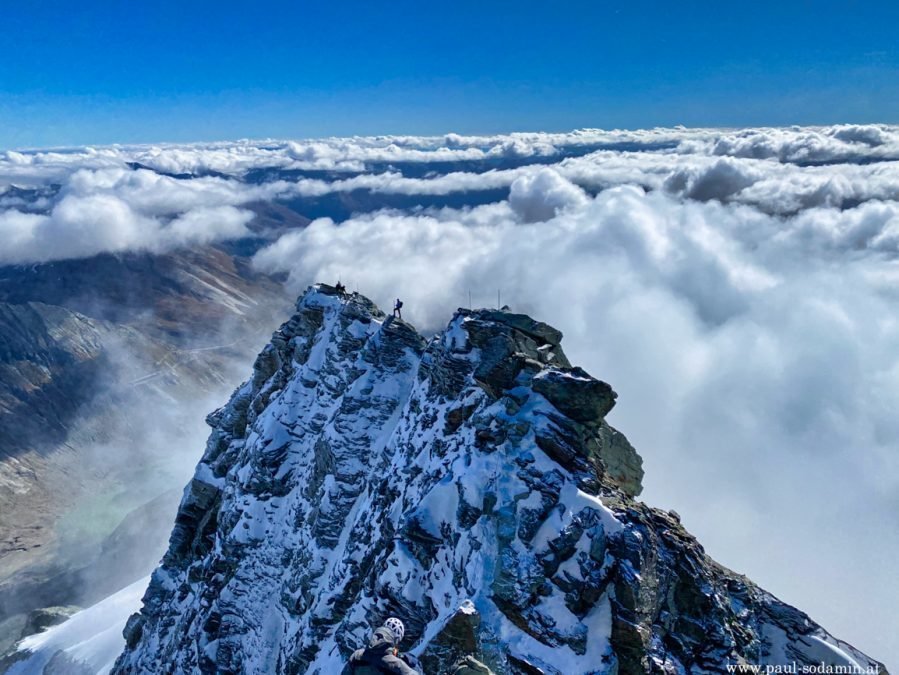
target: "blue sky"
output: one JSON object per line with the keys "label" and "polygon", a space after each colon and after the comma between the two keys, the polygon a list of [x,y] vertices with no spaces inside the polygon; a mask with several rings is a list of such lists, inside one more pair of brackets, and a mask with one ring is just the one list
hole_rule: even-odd
{"label": "blue sky", "polygon": [[482,0],[357,2],[156,0],[152,3],[34,0],[3,4],[3,39],[0,43],[0,148],[92,143],[174,141],[387,133],[468,133],[584,127],[642,127],[660,125],[774,125],[872,121],[899,122],[899,2],[703,2]]}

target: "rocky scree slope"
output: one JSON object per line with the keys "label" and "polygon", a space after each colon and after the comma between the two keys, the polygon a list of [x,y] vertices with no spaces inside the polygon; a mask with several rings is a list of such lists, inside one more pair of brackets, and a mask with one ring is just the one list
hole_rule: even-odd
{"label": "rocky scree slope", "polygon": [[726,664],[832,663],[874,667],[879,665],[744,578],[714,563],[674,517],[634,500],[641,488],[641,459],[626,439],[604,421],[617,397],[610,387],[569,363],[560,346],[560,331],[523,315],[491,310],[459,310],[445,331],[427,340],[404,321],[389,318],[362,295],[343,296],[320,284],[299,298],[296,314],[276,332],[255,363],[253,375],[208,421],[213,428],[204,456],[184,494],[168,550],[145,595],[143,608],[125,627],[126,646],[114,673],[336,673],[374,625],[391,614],[407,623],[406,648],[421,656],[427,673],[445,673],[459,656],[474,654],[499,674],[664,673],[727,672]]}

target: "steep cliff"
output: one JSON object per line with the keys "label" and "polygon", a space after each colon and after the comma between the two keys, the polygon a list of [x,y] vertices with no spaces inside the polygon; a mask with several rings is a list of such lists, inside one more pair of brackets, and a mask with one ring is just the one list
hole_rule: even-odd
{"label": "steep cliff", "polygon": [[321,285],[310,288],[298,301],[296,314],[277,331],[256,361],[252,377],[208,420],[213,429],[204,455],[183,497],[167,552],[144,597],[143,609],[125,627],[127,647],[114,668],[118,673],[339,673],[348,653],[361,644],[372,626],[388,615],[399,615],[407,624],[406,648],[420,655],[428,673],[445,673],[456,658],[473,653],[498,673],[533,674],[725,672],[733,664],[831,664],[873,669],[879,665],[741,576],[714,563],[675,517],[634,500],[641,490],[642,461],[627,439],[604,420],[617,398],[611,387],[570,364],[560,346],[561,332],[521,314],[490,310],[459,310],[444,331],[426,340],[404,321],[385,316],[370,300]]}

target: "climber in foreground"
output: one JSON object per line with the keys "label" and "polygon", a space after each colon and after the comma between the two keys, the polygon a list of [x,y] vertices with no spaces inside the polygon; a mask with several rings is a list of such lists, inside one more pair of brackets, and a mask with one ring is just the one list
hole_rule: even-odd
{"label": "climber in foreground", "polygon": [[398,297],[395,302],[393,312],[393,316],[402,319],[401,310],[403,306],[403,303]]}
{"label": "climber in foreground", "polygon": [[358,650],[352,654],[347,665],[344,669],[342,675],[423,675],[416,658],[408,654],[399,655],[398,648],[405,634],[405,627],[401,620],[391,617],[386,620],[382,626],[375,630],[370,639],[366,648]]}

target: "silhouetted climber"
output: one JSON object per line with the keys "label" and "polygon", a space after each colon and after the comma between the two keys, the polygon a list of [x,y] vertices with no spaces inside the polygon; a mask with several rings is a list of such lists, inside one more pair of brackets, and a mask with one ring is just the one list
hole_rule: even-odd
{"label": "silhouetted climber", "polygon": [[366,648],[360,649],[353,653],[341,675],[423,675],[416,658],[408,654],[399,655],[398,646],[402,641],[405,631],[404,624],[399,619],[391,617],[386,620],[382,626],[375,630],[368,643]]}
{"label": "silhouetted climber", "polygon": [[403,302],[398,298],[397,298],[395,303],[393,312],[393,316],[402,319],[401,310],[403,306]]}
{"label": "silhouetted climber", "polygon": [[337,290],[338,294],[342,294],[341,295],[346,293],[346,287],[338,280],[337,285],[336,283],[335,289]]}

